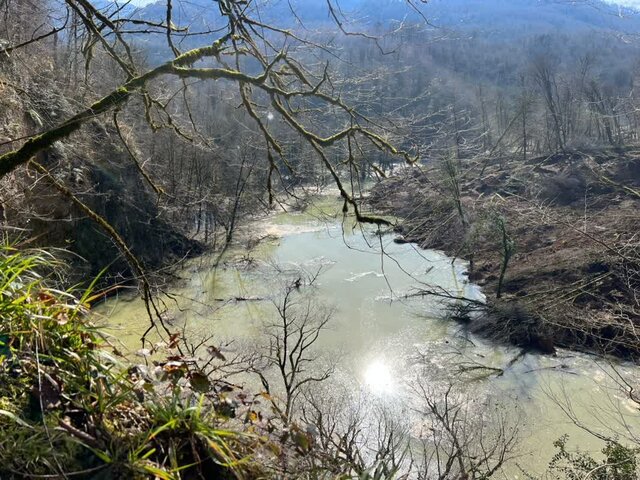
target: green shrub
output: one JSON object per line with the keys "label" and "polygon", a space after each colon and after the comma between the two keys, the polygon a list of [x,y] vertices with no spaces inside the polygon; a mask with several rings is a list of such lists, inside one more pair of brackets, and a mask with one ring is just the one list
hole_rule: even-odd
{"label": "green shrub", "polygon": [[638,480],[637,462],[640,451],[636,448],[630,448],[610,440],[603,449],[604,459],[598,461],[586,452],[568,452],[566,445],[569,437],[565,435],[553,443],[559,450],[550,462],[549,469],[554,478],[566,480],[582,480],[587,478],[591,480]]}
{"label": "green shrub", "polygon": [[[161,384],[131,374],[137,369],[115,351],[88,320],[91,289],[78,296],[47,286],[53,274],[63,266],[49,253],[37,250],[23,251],[5,245],[0,248],[0,432],[0,478],[26,478],[39,475],[80,478],[198,478],[203,472],[214,473],[215,478],[241,478],[251,451],[253,438],[222,427],[225,418],[219,417],[203,395],[169,380]],[[196,378],[186,366],[180,372],[183,377]]]}

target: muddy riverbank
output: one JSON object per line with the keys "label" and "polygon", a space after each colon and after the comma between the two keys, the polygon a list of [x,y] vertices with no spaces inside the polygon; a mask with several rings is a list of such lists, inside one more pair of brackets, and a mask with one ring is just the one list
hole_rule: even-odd
{"label": "muddy riverbank", "polygon": [[[373,190],[370,200],[374,208],[403,218],[397,229],[400,242],[415,242],[423,248],[442,249],[449,255],[470,260],[470,278],[483,287],[488,299],[488,308],[471,322],[471,330],[497,341],[551,353],[558,347],[608,354],[636,360],[640,354],[640,344],[636,331],[640,323],[640,155],[634,151],[599,152],[562,154],[523,161],[458,161],[407,170],[384,181]],[[501,283],[500,279],[506,256],[508,260]],[[465,312],[457,312],[461,318],[469,320]]]}

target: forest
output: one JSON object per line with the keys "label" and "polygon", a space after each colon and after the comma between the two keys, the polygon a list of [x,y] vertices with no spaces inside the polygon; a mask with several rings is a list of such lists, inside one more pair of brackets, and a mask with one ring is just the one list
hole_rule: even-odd
{"label": "forest", "polygon": [[640,3],[589,0],[0,0],[0,479],[482,479],[640,480],[640,95]]}

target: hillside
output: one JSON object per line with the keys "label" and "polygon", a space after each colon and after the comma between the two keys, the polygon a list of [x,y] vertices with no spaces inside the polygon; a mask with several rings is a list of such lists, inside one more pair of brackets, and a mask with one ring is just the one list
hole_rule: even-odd
{"label": "hillside", "polygon": [[[478,30],[488,34],[507,33],[516,37],[562,29],[564,34],[570,31],[589,29],[634,33],[640,29],[640,22],[635,10],[599,1],[581,4],[577,2],[561,2],[554,0],[434,0],[424,4],[419,2],[415,5],[434,27],[462,31]],[[423,18],[405,2],[397,0],[341,0],[334,3],[338,15],[343,14],[346,25],[372,26],[378,23],[386,24],[402,21],[417,22]],[[316,27],[331,21],[326,2],[317,0],[270,0],[254,4],[253,8],[261,12],[265,21],[277,20],[281,26],[291,27],[299,24],[299,20],[308,27]],[[176,24],[208,25],[212,26],[221,23],[218,8],[208,0],[193,0],[176,6],[173,14]],[[160,0],[137,9],[137,15],[143,18],[161,20],[166,16],[166,4]]]}
{"label": "hillside", "polygon": [[0,0],[0,425],[0,478],[307,480],[453,480],[498,478],[640,480],[640,206],[640,15],[595,1],[533,0],[272,0],[164,0],[138,7],[125,0]]}

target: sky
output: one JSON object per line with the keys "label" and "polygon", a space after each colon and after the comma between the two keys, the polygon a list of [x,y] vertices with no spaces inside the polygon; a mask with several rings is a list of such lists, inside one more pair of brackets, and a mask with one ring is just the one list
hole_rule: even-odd
{"label": "sky", "polygon": [[640,9],[640,0],[605,0],[607,3],[616,4],[624,6],[637,8]]}

